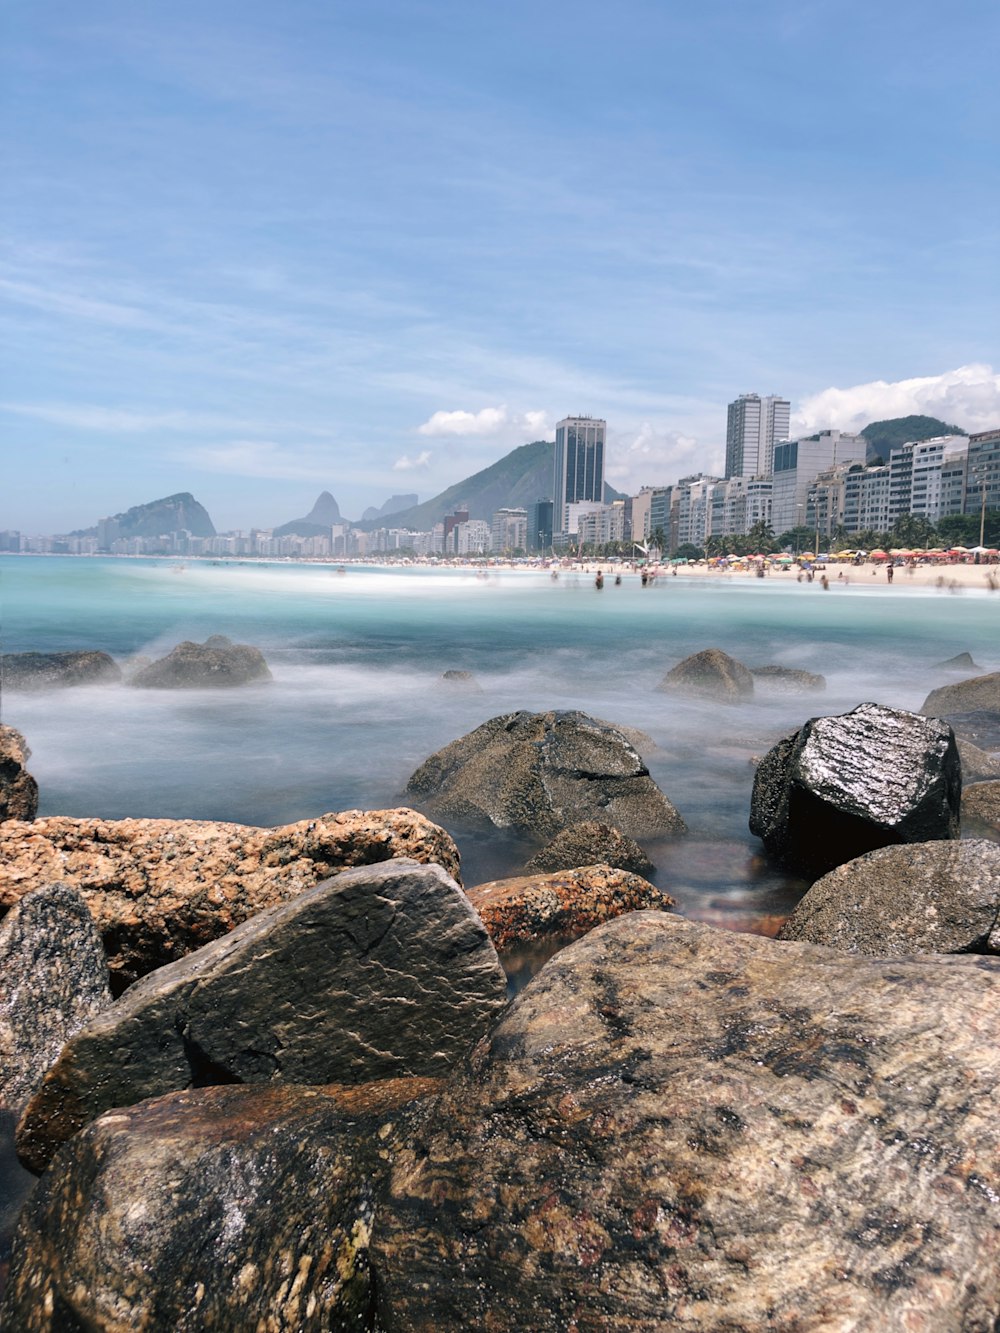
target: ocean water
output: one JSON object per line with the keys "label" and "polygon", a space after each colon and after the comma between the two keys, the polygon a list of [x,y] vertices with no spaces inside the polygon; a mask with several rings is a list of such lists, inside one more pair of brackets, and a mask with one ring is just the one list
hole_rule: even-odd
{"label": "ocean water", "polygon": [[[688,837],[650,847],[658,881],[691,917],[751,929],[788,910],[804,887],[772,864],[747,829],[754,757],[813,714],[843,712],[866,699],[917,710],[930,689],[950,678],[933,664],[966,650],[987,670],[1000,667],[1000,599],[978,590],[959,593],[886,584],[856,570],[847,585],[664,577],[645,590],[633,573],[599,591],[585,574],[501,571],[478,577],[472,572],[225,562],[0,556],[3,652],[100,648],[119,658],[162,655],[180,641],[220,633],[261,647],[275,676],[271,683],[230,691],[150,691],[108,686],[3,696],[2,717],[28,737],[44,815],[196,818],[273,825],[336,810],[404,805],[407,777],[432,752],[499,712],[572,708],[647,732],[655,744],[645,761],[690,828]],[[733,708],[657,692],[656,685],[680,658],[713,645],[752,665],[775,663],[823,673],[829,688],[816,695],[763,695]],[[533,847],[507,838],[452,828],[461,847],[466,884],[517,871]],[[451,667],[474,672],[480,693],[449,686],[440,677]]]}

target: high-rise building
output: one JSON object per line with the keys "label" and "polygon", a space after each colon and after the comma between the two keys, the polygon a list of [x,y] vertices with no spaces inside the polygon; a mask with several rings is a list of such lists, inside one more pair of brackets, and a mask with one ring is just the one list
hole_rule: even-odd
{"label": "high-rise building", "polygon": [[736,477],[770,476],[773,470],[774,444],[788,439],[790,420],[790,401],[773,395],[763,398],[756,394],[744,394],[728,405],[725,478]]}
{"label": "high-rise building", "polygon": [[554,460],[554,521],[562,532],[567,532],[567,506],[583,502],[604,503],[604,452],[606,429],[606,421],[585,416],[564,418],[557,424]]}

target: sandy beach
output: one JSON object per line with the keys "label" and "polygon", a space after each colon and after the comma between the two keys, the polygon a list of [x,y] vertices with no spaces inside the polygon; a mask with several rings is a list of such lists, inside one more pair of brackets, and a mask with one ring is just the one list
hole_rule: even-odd
{"label": "sandy beach", "polygon": [[[970,563],[937,563],[893,567],[892,587],[938,588],[943,591],[958,592],[968,589],[1000,591],[1000,565],[977,565]],[[825,566],[816,566],[813,582],[821,587],[820,580],[824,574],[829,582],[829,592],[847,587],[886,585],[888,581],[886,563],[855,565],[831,562]],[[677,567],[677,578],[705,578],[731,581],[755,580],[758,576],[752,568],[723,570],[707,565],[693,564]],[[802,572],[794,565],[787,568],[767,566],[764,578],[781,583],[795,582]],[[665,567],[657,577],[672,578],[671,567]]]}

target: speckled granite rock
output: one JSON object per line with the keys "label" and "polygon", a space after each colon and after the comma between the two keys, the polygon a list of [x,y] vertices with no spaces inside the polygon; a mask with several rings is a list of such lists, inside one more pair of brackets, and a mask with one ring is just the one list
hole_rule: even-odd
{"label": "speckled granite rock", "polygon": [[737,703],[751,696],[754,691],[754,678],[747,667],[721,650],[712,648],[693,654],[676,665],[664,678],[656,688],[662,692],[673,692],[709,698],[728,703]]}
{"label": "speckled granite rock", "polygon": [[941,721],[867,702],[844,715],[814,718],[773,748],[756,767],[749,825],[777,861],[815,876],[882,845],[958,837],[962,770],[952,729]]}
{"label": "speckled granite rock", "polygon": [[116,994],[139,977],[219,937],[255,913],[288,900],[341,869],[403,857],[440,864],[456,879],[460,870],[458,852],[449,834],[413,810],[343,811],[272,829],[199,821],[44,818],[31,823],[0,823],[0,912],[8,910],[24,894],[49,882],[60,881],[79,889],[103,936]]}
{"label": "speckled granite rock", "polygon": [[964,790],[962,801],[962,819],[966,832],[988,837],[995,841],[1000,837],[1000,781],[989,781],[974,784]]}
{"label": "speckled granite rock", "polygon": [[32,821],[37,813],[38,801],[38,788],[35,780],[26,768],[30,752],[23,736],[14,728],[0,724],[0,822],[7,820]]}
{"label": "speckled granite rock", "polygon": [[826,687],[826,680],[824,676],[804,670],[776,665],[765,665],[750,669],[755,682],[760,684],[768,691],[788,693],[801,693],[823,691]]}
{"label": "speckled granite rock", "polygon": [[1000,846],[984,840],[963,840],[884,847],[840,866],[818,880],[806,894],[780,932],[779,939],[801,941],[874,956],[894,956],[921,953],[1000,953]]}
{"label": "speckled granite rock", "polygon": [[1000,671],[970,678],[937,688],[928,695],[920,710],[923,715],[939,717],[949,714],[983,710],[989,712],[1000,713]]}
{"label": "speckled granite rock", "polygon": [[995,756],[968,741],[957,738],[958,747],[962,768],[963,784],[978,783],[1000,778],[1000,756]]}
{"label": "speckled granite rock", "polygon": [[382,1078],[443,1075],[481,1034],[506,1000],[506,979],[484,927],[460,887],[438,866],[400,860],[383,865],[349,870],[242,924],[228,936],[143,979],[68,1042],[22,1116],[17,1133],[18,1156],[30,1169],[42,1170],[59,1144],[103,1111],[192,1085],[238,1082],[359,1083]]}
{"label": "speckled granite rock", "polygon": [[174,689],[179,688],[220,688],[238,686],[272,679],[272,675],[260,650],[247,644],[233,644],[226,636],[214,635],[201,644],[190,641],[181,642],[166,656],[130,673],[126,684],[138,688]]}
{"label": "speckled granite rock", "polygon": [[560,833],[528,862],[525,869],[528,874],[562,870],[600,864],[626,870],[644,876],[653,872],[654,866],[639,844],[611,826],[595,819],[576,824]]}
{"label": "speckled granite rock", "polygon": [[2,672],[4,688],[17,691],[35,691],[84,685],[121,683],[122,671],[106,652],[95,650],[43,653],[33,652],[3,655]]}
{"label": "speckled granite rock", "polygon": [[522,876],[489,882],[468,890],[468,897],[479,914],[496,948],[502,952],[522,944],[551,936],[582,934],[609,919],[641,909],[669,910],[677,904],[673,898],[638,875],[604,865],[592,865],[553,873]]}
{"label": "speckled granite rock", "polygon": [[292,1086],[203,1088],[171,1095],[104,1115],[67,1145],[35,1191],[21,1218],[3,1316],[3,1328],[28,1333],[64,1333],[68,1330],[301,1330],[305,1333],[367,1327],[372,1298],[368,1243],[376,1197],[410,1113],[437,1086],[434,1080],[404,1079],[345,1089]]}
{"label": "speckled granite rock", "polygon": [[79,894],[65,885],[53,884],[25,896],[0,924],[0,1106],[18,1114],[35,1092],[66,1041],[112,1002],[107,965],[97,929]]}
{"label": "speckled granite rock", "polygon": [[488,1329],[492,1333],[667,1330],[898,1333],[992,1330],[1000,1313],[1000,1050],[1000,960],[956,957],[882,961],[714,930],[662,913],[636,913],[601,927],[558,954],[514,1002],[395,1160],[371,1243],[383,1325],[390,1333]]}
{"label": "speckled granite rock", "polygon": [[546,838],[575,823],[594,817],[633,837],[656,836],[685,832],[684,821],[656,785],[636,750],[618,729],[575,710],[534,714],[523,711],[495,717],[433,755],[410,778],[407,791],[418,795],[436,817],[512,829]]}

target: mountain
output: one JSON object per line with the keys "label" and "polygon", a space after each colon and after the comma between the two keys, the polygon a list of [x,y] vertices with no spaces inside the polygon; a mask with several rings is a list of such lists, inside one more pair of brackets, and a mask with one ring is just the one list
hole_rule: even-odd
{"label": "mountain", "polygon": [[[554,443],[541,440],[518,447],[492,465],[448,488],[437,496],[423,503],[393,514],[393,525],[425,532],[458,507],[467,508],[471,519],[490,520],[496,510],[505,507],[528,507],[539,499],[552,498]],[[605,485],[605,502],[623,498],[620,493]],[[377,521],[369,520],[359,525],[370,529]]]}
{"label": "mountain", "polygon": [[947,424],[939,419],[923,415],[913,415],[871,423],[859,432],[867,440],[866,459],[868,463],[887,462],[892,449],[907,443],[929,439],[944,435],[965,434],[964,428]]}
{"label": "mountain", "polygon": [[[186,530],[196,537],[211,537],[216,535],[216,530],[208,513],[191,493],[183,492],[131,508],[112,517],[118,528],[118,535],[123,538],[134,537],[153,537],[177,531]],[[97,525],[73,534],[83,536],[98,536]]]}
{"label": "mountain", "polygon": [[337,501],[328,491],[324,491],[318,497],[311,511],[304,518],[292,520],[274,529],[274,536],[296,535],[303,536],[329,535],[329,530],[332,525],[343,521]]}
{"label": "mountain", "polygon": [[419,499],[418,494],[394,495],[379,507],[367,507],[362,515],[362,522],[386,517],[417,506]]}

